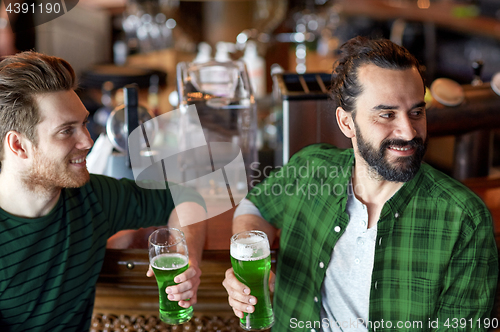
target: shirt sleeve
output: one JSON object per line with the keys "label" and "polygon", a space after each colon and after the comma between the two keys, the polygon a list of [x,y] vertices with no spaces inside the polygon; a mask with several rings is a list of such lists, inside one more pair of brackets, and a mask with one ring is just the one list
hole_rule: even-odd
{"label": "shirt sleeve", "polygon": [[233,219],[241,215],[248,214],[255,215],[262,218],[262,216],[260,212],[256,206],[249,200],[245,198],[246,199],[243,199],[235,210],[233,217]]}
{"label": "shirt sleeve", "polygon": [[203,198],[193,189],[175,184],[175,190],[170,190],[168,182],[165,189],[147,189],[139,187],[134,181],[127,179],[122,179],[118,180],[103,176],[94,176],[91,177],[91,185],[102,206],[107,219],[110,222],[112,234],[124,229],[137,229],[143,227],[166,225],[169,217],[175,206],[185,202],[195,202],[206,208]]}
{"label": "shirt sleeve", "polygon": [[293,156],[289,162],[284,166],[273,171],[266,179],[255,186],[248,194],[246,198],[256,206],[263,218],[272,225],[279,229],[283,227],[283,212],[289,199],[296,199],[296,195],[294,195],[296,185],[298,184],[297,179],[297,170],[300,169],[301,163],[304,158],[301,157],[305,150],[301,150]]}
{"label": "shirt sleeve", "polygon": [[337,180],[347,178],[344,184],[347,184],[353,159],[352,150],[340,150],[332,145],[320,143],[310,145],[295,153],[287,164],[271,173],[266,179],[252,188],[247,197],[259,210],[263,218],[276,228],[282,229],[285,218],[285,212],[295,208],[319,193],[315,190],[330,177]]}
{"label": "shirt sleeve", "polygon": [[456,247],[455,253],[451,260],[444,279],[443,290],[438,300],[437,315],[439,326],[435,331],[487,331],[492,326],[491,315],[498,276],[498,253],[493,234],[491,214],[485,209],[477,217],[465,220],[460,243]]}

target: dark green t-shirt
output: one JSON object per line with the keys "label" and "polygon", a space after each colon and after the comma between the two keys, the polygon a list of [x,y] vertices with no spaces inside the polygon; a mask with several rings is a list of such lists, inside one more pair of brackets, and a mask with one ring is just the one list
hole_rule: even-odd
{"label": "dark green t-shirt", "polygon": [[[174,201],[170,190],[149,190],[138,187],[135,182],[127,179],[117,180],[105,176],[91,175],[90,182],[81,188],[71,189],[63,189],[59,201],[49,214],[40,218],[31,219],[21,218],[11,215],[0,209],[0,331],[89,331],[95,292],[95,286],[104,258],[107,238],[120,230],[160,225],[166,225],[170,214],[174,207]],[[204,205],[203,200],[192,190],[176,190],[175,202],[194,201]]]}

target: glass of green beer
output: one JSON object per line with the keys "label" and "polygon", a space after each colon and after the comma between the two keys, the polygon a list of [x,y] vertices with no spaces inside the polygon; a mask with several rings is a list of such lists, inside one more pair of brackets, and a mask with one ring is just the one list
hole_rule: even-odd
{"label": "glass of green beer", "polygon": [[263,330],[271,327],[274,323],[274,316],[271,304],[269,285],[269,279],[271,267],[270,247],[267,236],[264,232],[258,231],[246,231],[232,235],[230,249],[231,261],[235,275],[238,280],[250,288],[251,294],[257,298],[254,312],[250,314],[245,313],[244,318],[240,319],[240,326],[246,330]]}
{"label": "glass of green beer", "polygon": [[149,260],[157,281],[159,289],[159,310],[160,318],[163,322],[173,325],[180,324],[189,321],[193,315],[193,307],[185,308],[179,306],[177,301],[170,301],[165,290],[168,286],[177,285],[174,281],[175,277],[188,269],[188,250],[185,238],[183,232],[174,228],[162,228],[153,232],[149,237]]}

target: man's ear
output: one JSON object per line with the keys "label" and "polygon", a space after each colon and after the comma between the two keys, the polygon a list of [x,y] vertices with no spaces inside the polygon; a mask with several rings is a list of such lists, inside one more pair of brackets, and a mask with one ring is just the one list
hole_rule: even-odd
{"label": "man's ear", "polygon": [[16,156],[23,159],[28,159],[28,148],[31,144],[27,138],[23,135],[15,131],[9,131],[5,137],[4,144],[4,148],[6,153],[11,153]]}
{"label": "man's ear", "polygon": [[336,112],[336,117],[339,127],[343,133],[347,138],[351,138],[355,137],[355,133],[354,120],[353,121],[351,112],[349,112],[345,111],[342,107],[337,107]]}

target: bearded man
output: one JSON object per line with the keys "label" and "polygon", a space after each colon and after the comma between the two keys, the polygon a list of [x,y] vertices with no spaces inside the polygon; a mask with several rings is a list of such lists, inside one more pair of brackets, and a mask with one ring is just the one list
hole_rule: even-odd
{"label": "bearded man", "polygon": [[[233,221],[233,233],[255,229],[266,232],[271,243],[280,231],[274,302],[275,323],[272,331],[308,330],[341,331],[404,331],[457,330],[457,322],[467,321],[466,331],[483,331],[492,308],[498,273],[497,249],[494,240],[491,216],[482,201],[460,183],[422,162],[427,142],[424,82],[416,59],[405,49],[387,40],[373,40],[357,37],[344,44],[333,71],[331,94],[336,104],[336,119],[342,132],[352,140],[353,149],[343,150],[324,144],[308,146],[293,156],[288,164],[253,189],[235,213]],[[228,269],[224,283],[229,295],[229,303],[238,317],[254,312],[256,300],[249,287],[236,280],[233,269]],[[273,192],[284,193],[277,197]]]}
{"label": "bearded man", "polygon": [[168,298],[186,308],[195,303],[201,272],[199,268],[205,236],[205,222],[180,227],[180,217],[187,225],[205,215],[204,201],[198,194],[187,190],[174,194],[167,190],[149,190],[140,188],[134,181],[124,179],[120,180],[89,174],[86,167],[86,157],[93,143],[86,126],[89,114],[75,92],[76,80],[74,71],[66,60],[33,52],[23,52],[0,61],[0,326],[0,331],[89,331],[94,302],[95,286],[103,262],[107,238],[120,230],[169,224],[184,231],[190,254],[190,268],[175,278],[178,285],[167,287]]}

